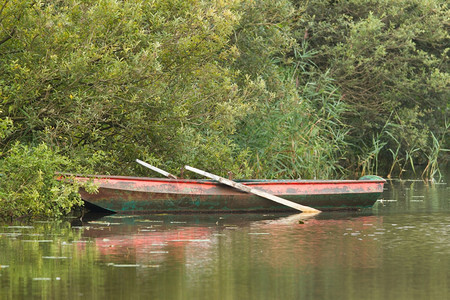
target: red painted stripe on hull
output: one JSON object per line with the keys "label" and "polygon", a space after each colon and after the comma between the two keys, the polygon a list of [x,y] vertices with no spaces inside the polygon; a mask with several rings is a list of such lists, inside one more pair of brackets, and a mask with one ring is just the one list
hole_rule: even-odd
{"label": "red painted stripe on hull", "polygon": [[[266,200],[211,181],[122,177],[115,176],[111,177],[91,177],[100,188],[98,194],[89,194],[80,190],[83,199],[101,207],[114,211],[129,212],[191,211],[228,211],[287,210],[282,206],[273,204]],[[242,183],[301,204],[327,210],[336,209],[347,209],[372,206],[383,190],[384,180],[304,181],[289,180],[283,181],[277,180],[275,181],[248,181]],[[77,180],[88,180],[88,178],[77,177]]]}

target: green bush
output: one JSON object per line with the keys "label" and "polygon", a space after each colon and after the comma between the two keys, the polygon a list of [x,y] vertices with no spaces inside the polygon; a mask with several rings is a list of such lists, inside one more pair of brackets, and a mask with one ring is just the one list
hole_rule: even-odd
{"label": "green bush", "polygon": [[[363,170],[374,153],[388,169],[390,164],[396,164],[401,160],[401,165],[426,164],[434,150],[435,136],[448,135],[448,128],[444,123],[448,122],[449,88],[450,80],[448,55],[450,38],[448,27],[450,13],[447,0],[402,0],[394,1],[376,0],[368,1],[364,0],[332,1],[325,0],[309,1],[294,1],[299,9],[304,12],[297,22],[297,40],[307,40],[317,53],[313,59],[314,63],[324,72],[328,71],[343,95],[343,100],[351,109],[340,119],[350,126],[348,141],[354,146],[351,152],[354,164],[347,165],[348,168]],[[443,141],[442,148],[449,148],[448,139]]]}
{"label": "green bush", "polygon": [[436,166],[434,160],[440,159],[448,146],[448,70],[448,7],[444,0],[306,1],[302,0],[212,1],[157,0],[49,1],[18,0],[5,2],[0,11],[0,151],[4,155],[17,141],[25,145],[36,145],[43,142],[71,159],[102,173],[133,175],[150,174],[133,161],[138,157],[176,174],[185,163],[224,175],[229,171],[244,177],[333,177],[352,172],[377,172],[379,166],[401,173],[404,167],[420,163]]}
{"label": "green bush", "polygon": [[56,217],[69,213],[73,207],[82,204],[78,191],[80,184],[69,180],[58,180],[56,177],[56,171],[65,171],[71,164],[67,158],[58,154],[44,144],[32,147],[16,143],[10,150],[5,158],[0,161],[0,218],[11,220],[17,218]]}

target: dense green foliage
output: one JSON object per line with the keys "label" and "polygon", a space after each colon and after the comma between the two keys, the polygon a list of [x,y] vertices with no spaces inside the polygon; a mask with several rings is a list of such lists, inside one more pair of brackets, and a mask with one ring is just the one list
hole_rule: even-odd
{"label": "dense green foliage", "polygon": [[[19,144],[15,144],[10,150],[8,156],[2,160],[0,167],[0,219],[10,219],[17,218],[46,216],[55,217],[69,212],[73,206],[82,204],[78,191],[80,183],[69,183],[65,184],[58,181],[55,177],[55,172],[70,165],[68,159],[56,153],[43,144],[33,148]],[[88,183],[83,185],[88,188]],[[93,192],[96,187],[92,187]]]}
{"label": "dense green foliage", "polygon": [[[175,173],[186,163],[221,174],[231,171],[238,177],[257,177],[326,178],[358,173],[377,172],[380,165],[386,173],[400,173],[409,165],[428,164],[427,175],[433,175],[447,150],[449,82],[448,64],[449,26],[449,10],[443,0],[303,1],[237,0],[215,1],[156,0],[152,1],[82,0],[39,1],[31,0],[1,0],[0,8],[0,159],[7,159],[18,149],[37,149],[41,143],[82,166],[89,166],[97,172],[138,175],[149,173],[133,162],[137,157]],[[63,171],[74,171],[72,167],[55,164]]]}
{"label": "dense green foliage", "polygon": [[[443,144],[448,128],[449,89],[450,81],[448,55],[450,42],[449,31],[449,21],[450,13],[446,1],[404,0],[388,1],[380,0],[366,1],[362,0],[334,1],[321,0],[312,2],[306,1],[298,1],[299,8],[304,10],[304,16],[298,24],[299,32],[298,39],[306,39],[317,52],[314,61],[323,72],[328,71],[343,95],[343,101],[352,107],[343,121],[352,127],[347,141],[353,144],[352,151],[359,159],[352,158],[354,163],[367,164],[373,152],[379,152],[381,159],[385,166],[390,164],[400,171],[411,158],[415,164],[427,162],[433,147],[433,142],[436,138]],[[384,149],[377,149],[383,144]],[[447,138],[445,147],[449,146]]]}

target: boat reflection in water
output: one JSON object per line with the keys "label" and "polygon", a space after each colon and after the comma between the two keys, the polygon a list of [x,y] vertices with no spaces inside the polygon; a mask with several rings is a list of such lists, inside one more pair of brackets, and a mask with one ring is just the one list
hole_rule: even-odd
{"label": "boat reflection in water", "polygon": [[83,236],[94,243],[101,261],[119,266],[156,267],[174,263],[180,263],[192,268],[218,265],[223,263],[224,256],[229,264],[237,266],[250,262],[263,264],[268,267],[278,269],[294,268],[326,264],[346,265],[350,267],[367,268],[375,267],[379,257],[376,245],[382,225],[380,217],[368,216],[351,217],[346,213],[342,219],[323,214],[317,215],[259,215],[233,215],[221,217],[216,215],[204,217],[184,216],[133,217],[120,219],[108,217],[103,221],[90,222],[84,227]]}

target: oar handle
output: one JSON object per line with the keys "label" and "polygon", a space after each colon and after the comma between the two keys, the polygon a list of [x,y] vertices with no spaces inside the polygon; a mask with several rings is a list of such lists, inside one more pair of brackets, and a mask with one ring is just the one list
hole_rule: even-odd
{"label": "oar handle", "polygon": [[165,176],[169,178],[176,179],[178,178],[176,176],[165,171],[149,164],[145,162],[138,159],[136,159],[136,162],[148,168]]}

